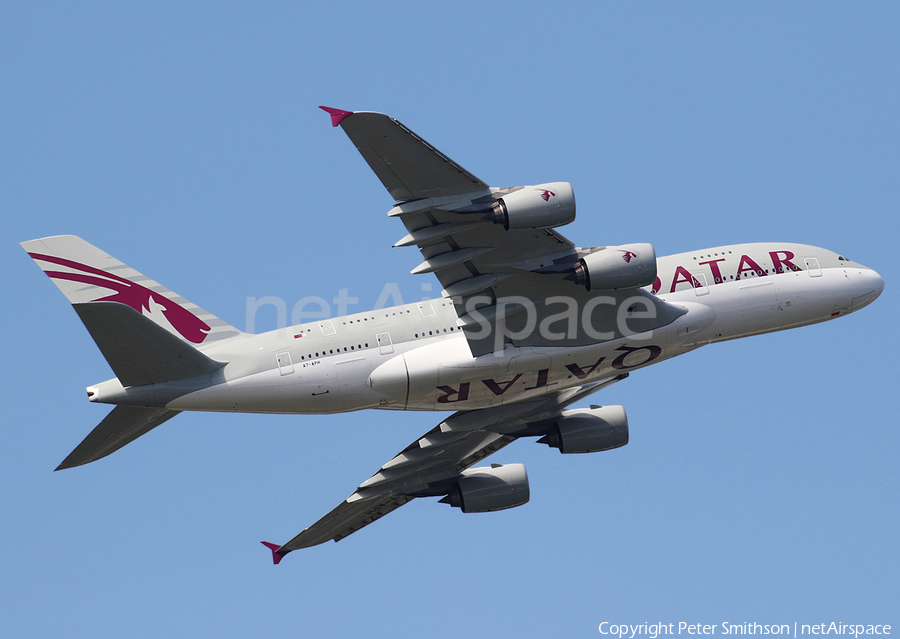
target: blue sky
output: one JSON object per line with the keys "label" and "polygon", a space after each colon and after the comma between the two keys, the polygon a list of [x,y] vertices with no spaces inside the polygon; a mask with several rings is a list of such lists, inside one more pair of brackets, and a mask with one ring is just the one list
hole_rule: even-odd
{"label": "blue sky", "polygon": [[[86,3],[6,3],[0,7],[0,180],[5,412],[0,437],[0,635],[7,637],[484,636],[596,637],[598,623],[888,623],[900,628],[897,384],[897,211],[900,204],[900,10],[894,3],[414,3]],[[626,406],[632,431],[629,446],[608,453],[567,457],[523,439],[491,459],[528,465],[532,500],[521,509],[470,516],[430,500],[418,500],[346,540],[291,554],[277,569],[259,540],[284,542],[338,503],[392,455],[438,422],[439,415],[374,411],[332,416],[182,415],[111,457],[79,469],[52,471],[108,411],[85,400],[84,386],[109,378],[111,372],[64,298],[18,247],[19,240],[75,233],[242,329],[249,297],[279,296],[289,307],[304,296],[336,297],[342,288],[370,309],[387,283],[412,302],[434,278],[408,275],[420,260],[415,250],[390,248],[406,231],[384,215],[392,201],[341,131],[333,129],[318,104],[392,114],[484,181],[502,186],[569,180],[576,190],[579,218],[562,232],[581,246],[651,241],[661,255],[737,242],[781,240],[828,247],[881,272],[887,290],[870,308],[834,322],[705,348],[635,374],[592,400]],[[256,330],[275,327],[272,309],[257,315]]]}

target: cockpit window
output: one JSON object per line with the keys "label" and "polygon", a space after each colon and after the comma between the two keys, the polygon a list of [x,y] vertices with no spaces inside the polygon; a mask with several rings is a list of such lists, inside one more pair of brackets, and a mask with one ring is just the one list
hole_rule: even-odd
{"label": "cockpit window", "polygon": [[839,261],[849,261],[844,257],[839,255],[838,258]]}

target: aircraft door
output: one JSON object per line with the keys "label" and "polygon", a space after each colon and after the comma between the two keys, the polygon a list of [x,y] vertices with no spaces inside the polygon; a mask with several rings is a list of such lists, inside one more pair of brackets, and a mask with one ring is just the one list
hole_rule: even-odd
{"label": "aircraft door", "polygon": [[384,355],[393,353],[394,350],[389,332],[383,332],[381,333],[377,333],[375,337],[378,345],[380,354]]}
{"label": "aircraft door", "polygon": [[703,273],[699,273],[694,276],[694,288],[696,296],[701,296],[705,295],[709,293],[709,289],[707,283],[706,275]]}
{"label": "aircraft door", "polygon": [[808,273],[810,277],[822,277],[822,272],[818,262],[817,258],[805,258],[804,262],[805,261],[807,268]]}
{"label": "aircraft door", "polygon": [[286,351],[275,354],[276,360],[279,370],[281,376],[289,375],[293,373],[294,369],[291,358],[290,353]]}
{"label": "aircraft door", "polygon": [[432,305],[430,301],[424,301],[417,304],[418,307],[423,318],[424,317],[432,317],[436,315],[435,310]]}
{"label": "aircraft door", "polygon": [[318,323],[319,327],[322,332],[323,336],[328,337],[336,335],[336,330],[331,320],[326,320]]}

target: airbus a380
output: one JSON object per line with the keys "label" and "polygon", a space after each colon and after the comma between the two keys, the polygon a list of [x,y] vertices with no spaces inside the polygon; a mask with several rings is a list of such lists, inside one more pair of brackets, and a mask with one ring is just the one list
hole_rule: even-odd
{"label": "airbus a380", "polygon": [[877,272],[827,249],[784,242],[729,245],[658,258],[650,244],[578,248],[554,229],[575,220],[575,199],[570,183],[494,189],[435,149],[395,119],[379,113],[345,111],[323,107],[348,136],[396,202],[387,215],[400,220],[408,232],[394,246],[418,247],[423,258],[412,274],[435,274],[443,287],[442,298],[303,324],[260,334],[243,333],[76,236],[57,236],[23,242],[22,246],[69,299],[117,377],[87,388],[88,400],[116,406],[56,470],[87,464],[115,451],[183,411],[318,414],[368,409],[454,411],[380,468],[337,507],[283,545],[267,543],[275,563],[294,550],[344,538],[416,497],[435,497],[465,512],[487,512],[519,506],[529,501],[528,477],[522,463],[472,467],[518,438],[533,437],[565,454],[605,451],[628,443],[627,419],[623,406],[568,407],[637,370],[712,343],[817,323],[851,313],[873,302],[884,288]]}

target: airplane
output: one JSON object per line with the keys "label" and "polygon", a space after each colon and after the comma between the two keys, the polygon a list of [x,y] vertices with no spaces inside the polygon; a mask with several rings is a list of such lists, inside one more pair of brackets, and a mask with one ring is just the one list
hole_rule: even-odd
{"label": "airplane", "polygon": [[56,470],[79,466],[103,458],[184,411],[301,414],[335,413],[369,409],[452,412],[363,481],[345,501],[283,545],[264,542],[276,564],[291,551],[342,539],[416,498],[434,497],[467,513],[496,511],[523,505],[530,499],[525,465],[513,463],[473,466],[519,438],[530,437],[565,454],[607,451],[628,444],[628,420],[623,406],[569,407],[643,368],[709,344],[823,322],[852,313],[874,301],[883,292],[883,279],[873,270],[827,249],[787,242],[736,244],[659,257],[650,243],[580,248],[554,230],[575,220],[574,190],[565,182],[507,188],[490,187],[393,118],[383,114],[321,107],[346,134],[396,202],[387,215],[402,222],[407,232],[394,246],[418,248],[423,258],[412,274],[435,274],[444,289],[440,298],[301,324],[259,334],[244,333],[76,236],[55,236],[23,242],[22,246],[69,300],[117,377],[86,388],[89,401],[115,407]]}

